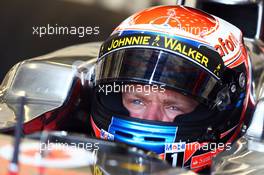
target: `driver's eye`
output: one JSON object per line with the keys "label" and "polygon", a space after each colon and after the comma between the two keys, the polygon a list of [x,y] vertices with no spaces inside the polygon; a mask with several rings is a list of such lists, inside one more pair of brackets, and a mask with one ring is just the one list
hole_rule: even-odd
{"label": "driver's eye", "polygon": [[134,99],[133,101],[132,99],[132,103],[135,105],[144,105],[143,101],[138,99]]}
{"label": "driver's eye", "polygon": [[170,106],[166,108],[173,111],[178,111],[180,109],[178,107],[174,106]]}

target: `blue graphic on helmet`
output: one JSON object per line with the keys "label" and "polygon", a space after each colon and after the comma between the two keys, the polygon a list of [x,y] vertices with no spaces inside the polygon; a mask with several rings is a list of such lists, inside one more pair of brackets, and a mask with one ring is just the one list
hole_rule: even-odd
{"label": "blue graphic on helmet", "polygon": [[177,131],[177,127],[175,126],[164,126],[152,124],[148,124],[141,122],[132,121],[121,119],[116,117],[112,117],[112,120],[110,125],[109,126],[108,132],[114,135],[114,140],[126,143],[130,145],[134,145],[141,148],[155,152],[159,154],[164,153],[164,149],[165,143],[173,143],[175,140]]}

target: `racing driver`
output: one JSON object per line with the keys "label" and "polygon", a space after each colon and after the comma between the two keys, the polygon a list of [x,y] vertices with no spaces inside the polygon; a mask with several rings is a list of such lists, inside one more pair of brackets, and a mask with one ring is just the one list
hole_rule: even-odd
{"label": "racing driver", "polygon": [[247,127],[251,117],[251,113],[254,103],[252,95],[252,72],[250,59],[245,47],[241,31],[233,25],[217,17],[192,8],[181,6],[158,6],[141,11],[131,16],[122,22],[102,45],[95,68],[92,109],[90,119],[93,131],[96,137],[118,141],[157,153],[162,158],[168,161],[174,166],[178,166],[196,171],[201,171],[210,166],[212,156],[226,149],[230,149],[230,144],[241,135],[241,130]]}

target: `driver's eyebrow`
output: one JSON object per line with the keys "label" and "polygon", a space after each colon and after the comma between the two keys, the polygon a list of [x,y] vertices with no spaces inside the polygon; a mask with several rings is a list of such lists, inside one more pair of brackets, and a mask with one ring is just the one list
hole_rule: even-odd
{"label": "driver's eyebrow", "polygon": [[174,98],[170,99],[167,99],[163,101],[163,105],[166,106],[173,105],[179,108],[184,108],[184,105],[177,99],[172,99]]}
{"label": "driver's eyebrow", "polygon": [[178,105],[179,104],[178,100],[172,99],[167,99],[165,100],[164,100],[163,104],[167,105],[174,104]]}
{"label": "driver's eyebrow", "polygon": [[148,98],[149,97],[141,93],[134,92],[132,93],[125,93],[124,95],[128,97],[129,98],[137,98],[141,99],[145,101],[149,101]]}

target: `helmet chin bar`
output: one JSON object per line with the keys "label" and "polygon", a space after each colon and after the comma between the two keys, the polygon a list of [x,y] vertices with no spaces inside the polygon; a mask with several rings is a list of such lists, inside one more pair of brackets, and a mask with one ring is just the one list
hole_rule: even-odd
{"label": "helmet chin bar", "polygon": [[164,152],[164,143],[173,143],[175,140],[177,132],[177,126],[158,125],[150,122],[139,122],[136,120],[127,120],[117,117],[113,116],[108,131],[109,133],[114,135],[114,140],[126,143],[130,145],[134,145],[147,150],[150,150],[159,154]]}

